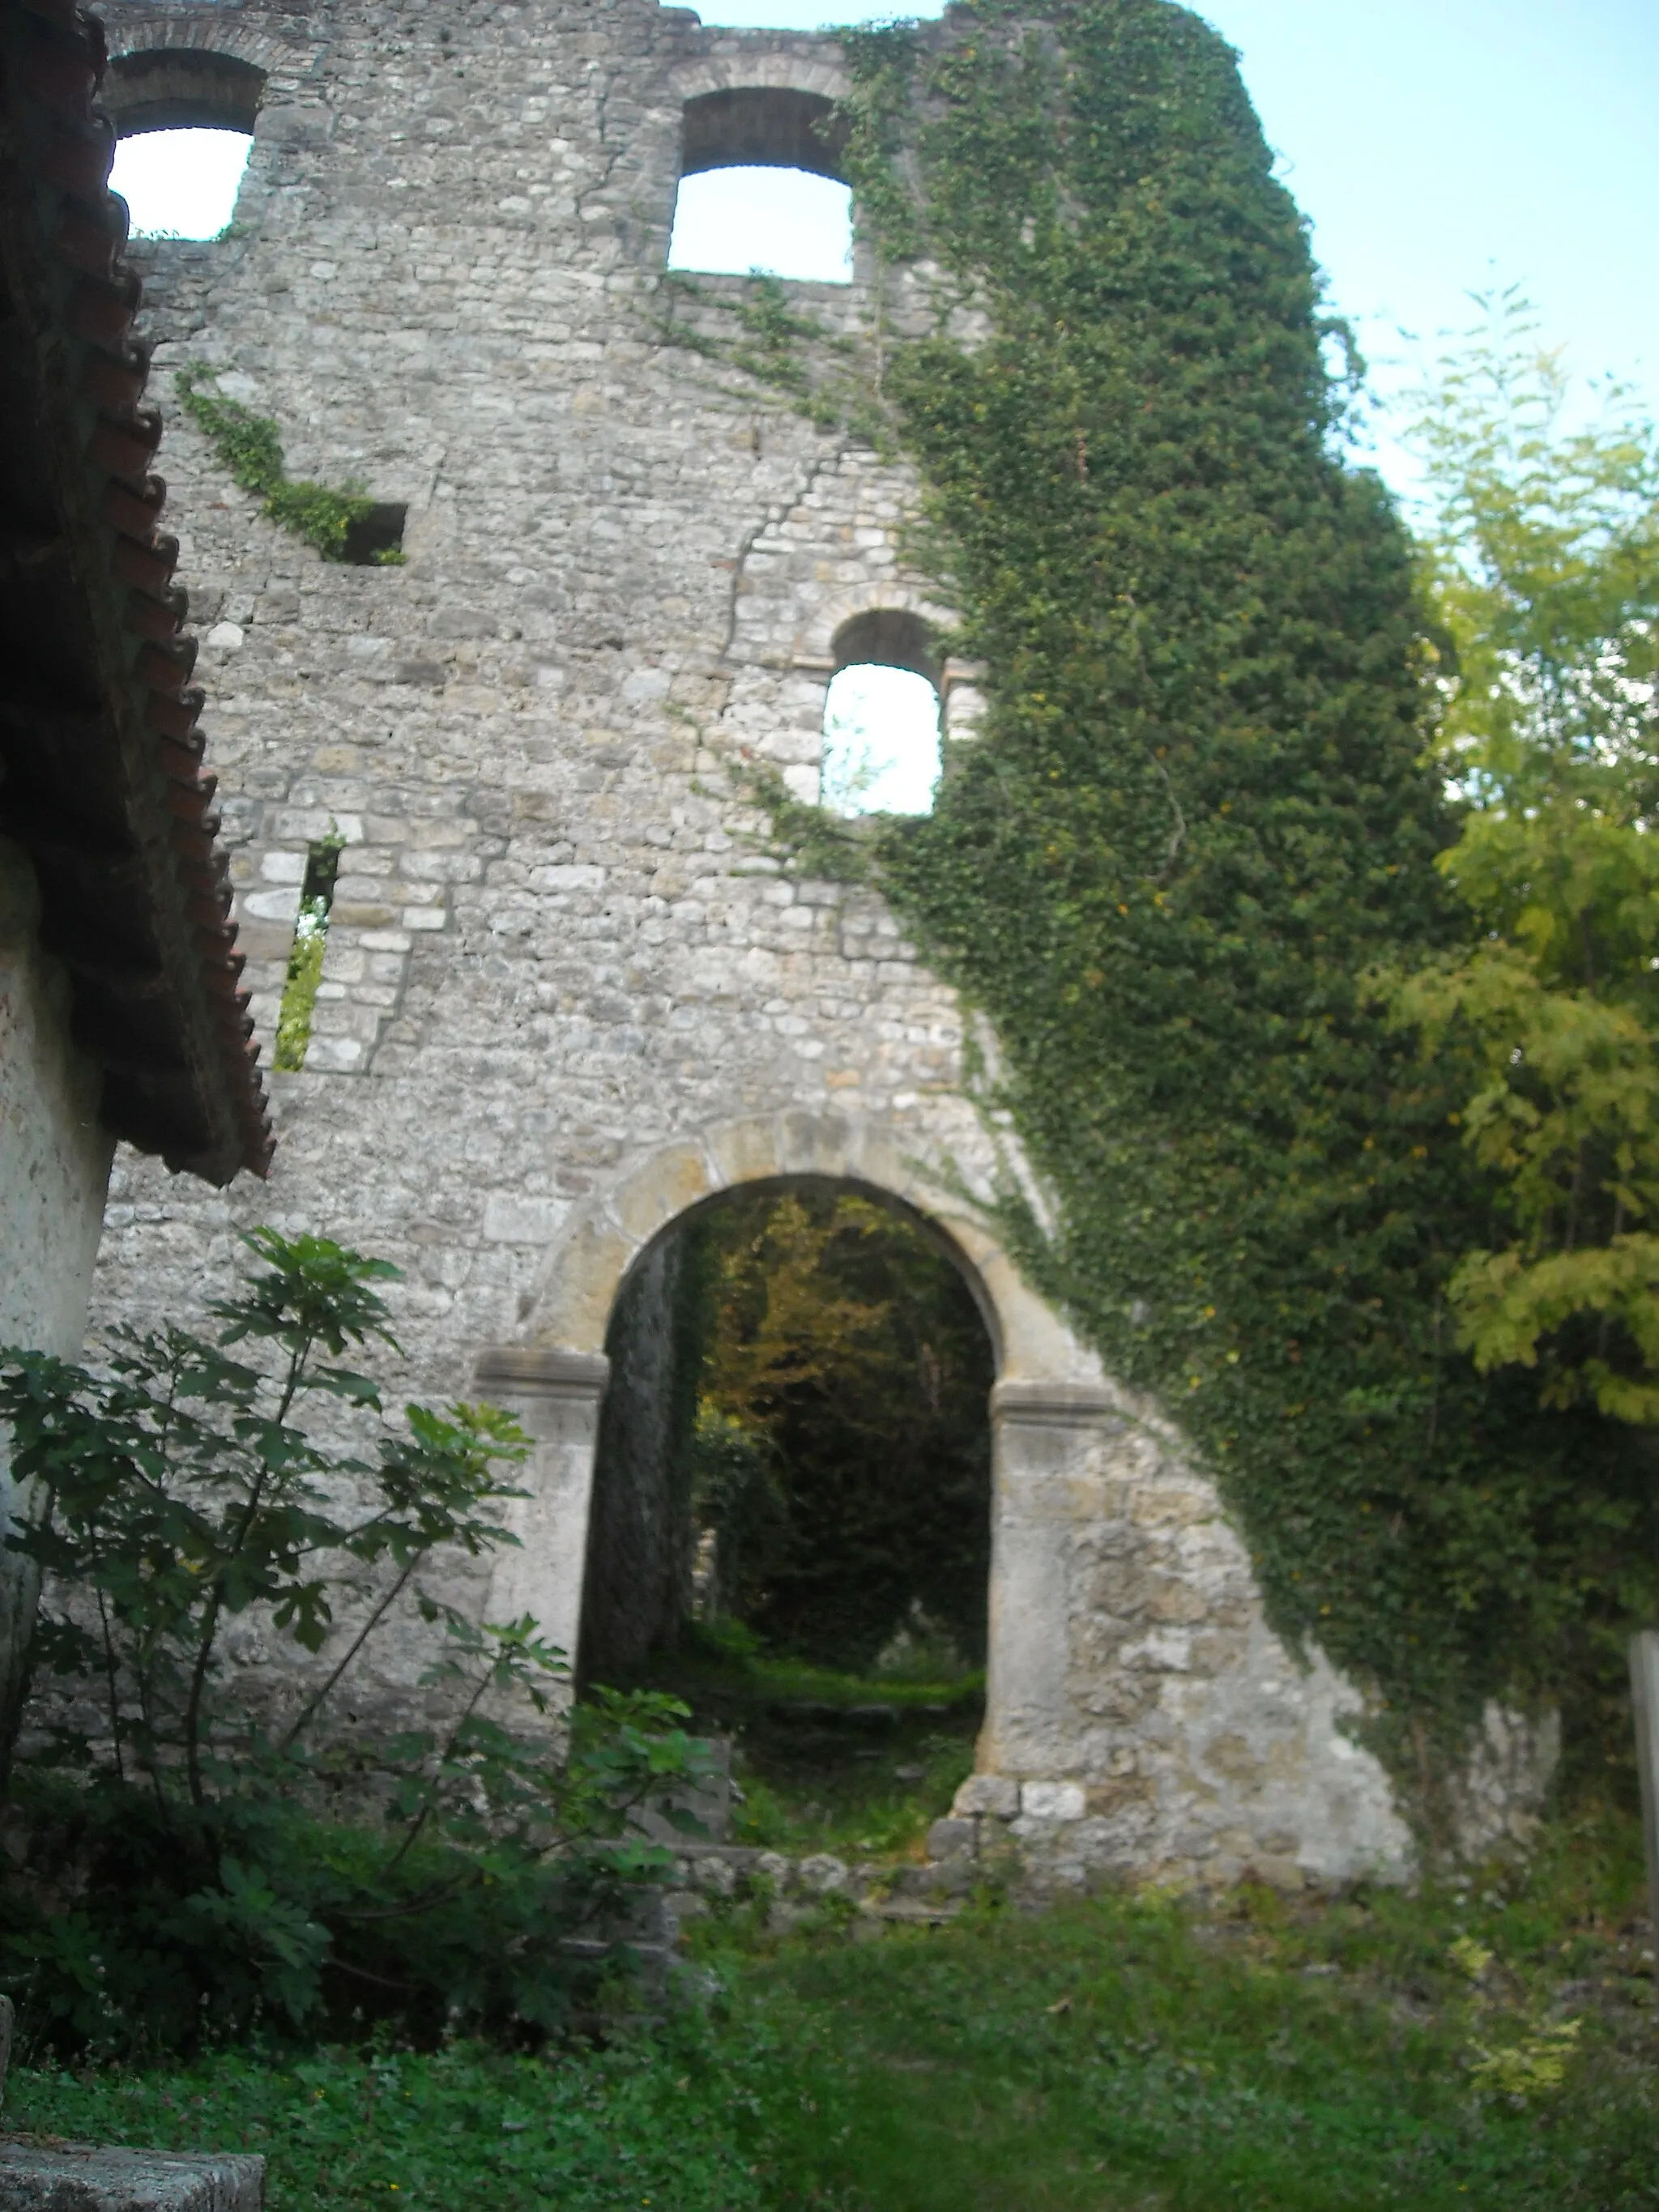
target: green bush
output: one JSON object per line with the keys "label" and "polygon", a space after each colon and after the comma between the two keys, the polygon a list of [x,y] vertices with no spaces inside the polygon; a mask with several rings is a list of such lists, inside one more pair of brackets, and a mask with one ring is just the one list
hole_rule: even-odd
{"label": "green bush", "polygon": [[[29,1656],[52,1699],[34,1732],[47,1746],[17,1790],[30,1843],[25,1874],[0,1898],[0,1976],[37,2030],[100,2051],[181,2049],[270,2016],[297,2032],[343,2008],[395,2012],[428,2033],[449,2018],[544,2030],[564,2013],[574,1984],[563,1940],[668,1862],[630,1823],[634,1811],[702,1770],[673,1699],[595,1690],[560,1732],[551,1717],[569,1668],[530,1619],[482,1626],[430,1595],[420,1576],[438,1561],[514,1541],[496,1516],[525,1443],[511,1418],[484,1406],[405,1407],[402,1425],[386,1422],[376,1382],[341,1362],[349,1346],[392,1340],[376,1284],[397,1271],[323,1240],[264,1230],[245,1240],[267,1267],[214,1310],[225,1326],[213,1345],[179,1329],[116,1332],[99,1375],[36,1352],[8,1352],[0,1364],[0,1417],[11,1425],[15,1473],[34,1487],[37,1511],[7,1543],[49,1577]],[[371,1640],[401,1609],[441,1630],[442,1654],[423,1675],[436,1723],[382,1734],[339,1717],[340,1694]],[[262,1706],[247,1695],[224,1647],[232,1621],[248,1613],[295,1661],[289,1696]],[[327,1442],[297,1411],[328,1401],[354,1435],[380,1423],[372,1458]],[[264,1355],[257,1364],[229,1356],[244,1341]]]}

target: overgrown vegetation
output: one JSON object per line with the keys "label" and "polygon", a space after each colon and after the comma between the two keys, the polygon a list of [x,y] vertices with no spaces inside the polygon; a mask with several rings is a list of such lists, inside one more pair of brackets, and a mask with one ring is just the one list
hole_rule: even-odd
{"label": "overgrown vegetation", "polygon": [[902,1630],[871,1670],[858,1673],[773,1651],[739,1621],[690,1623],[672,1654],[658,1656],[648,1679],[691,1710],[695,1726],[732,1739],[732,1840],[796,1856],[828,1850],[850,1861],[918,1855],[930,1824],[948,1812],[956,1790],[973,1768],[975,1740],[982,1717],[984,1674],[965,1668],[949,1639]]}
{"label": "overgrown vegetation", "polygon": [[335,881],[344,842],[331,824],[330,836],[309,850],[279,1011],[273,1067],[294,1073],[302,1068],[309,1045],[316,1001],[322,973]]}
{"label": "overgrown vegetation", "polygon": [[1468,913],[1465,945],[1397,985],[1399,1008],[1435,1054],[1456,1031],[1474,1045],[1480,1081],[1462,1114],[1465,1145],[1498,1180],[1500,1245],[1462,1255],[1448,1290],[1460,1337],[1484,1371],[1513,1363],[1537,1370],[1546,1405],[1590,1404],[1613,1419],[1650,1426],[1659,1420],[1659,869],[1651,834],[1659,790],[1659,432],[1615,389],[1583,428],[1567,418],[1571,392],[1558,357],[1540,353],[1530,311],[1513,295],[1487,302],[1488,320],[1443,367],[1435,404],[1420,426],[1438,524],[1428,550],[1445,687],[1437,752],[1469,809],[1440,866]]}
{"label": "overgrown vegetation", "polygon": [[[672,1699],[596,1691],[557,1740],[548,1716],[569,1670],[530,1618],[483,1626],[444,1595],[444,1577],[514,1540],[499,1517],[524,1443],[511,1419],[485,1406],[410,1407],[386,1422],[379,1385],[342,1356],[374,1340],[396,1350],[379,1285],[397,1271],[324,1240],[260,1230],[246,1240],[264,1268],[213,1310],[224,1326],[214,1344],[179,1329],[114,1331],[98,1374],[38,1352],[7,1351],[0,1365],[0,1401],[16,1478],[34,1486],[35,1510],[5,1540],[50,1579],[29,1653],[37,1692],[32,1767],[12,1781],[22,1860],[0,1899],[0,1977],[33,2031],[104,2055],[181,2048],[272,2021],[312,2032],[331,2015],[390,2012],[422,2033],[464,2020],[506,2033],[549,2030],[565,2014],[578,1979],[561,1939],[667,1862],[631,1827],[631,1811],[702,1769]],[[444,1651],[412,1696],[364,1657],[400,1614],[441,1629]],[[251,1695],[243,1669],[257,1660],[287,1670]]]}
{"label": "overgrown vegetation", "polygon": [[[289,478],[278,423],[222,393],[205,371],[179,371],[175,383],[185,410],[212,442],[220,460],[236,484],[262,500],[264,514],[332,562],[348,562],[349,535],[373,515],[376,503],[356,484],[337,489],[309,480]],[[404,558],[399,548],[389,548],[374,554],[373,565],[401,566]]]}
{"label": "overgrown vegetation", "polygon": [[[838,1186],[729,1194],[681,1230],[669,1264],[672,1316],[659,1336],[621,1303],[622,1334],[611,1340],[626,1404],[633,1344],[650,1340],[642,1383],[662,1400],[641,1426],[605,1431],[594,1508],[599,1549],[631,1560],[627,1576],[590,1580],[585,1651],[600,1650],[611,1679],[643,1680],[683,1700],[700,1729],[732,1738],[738,1840],[799,1851],[828,1849],[861,1856],[913,1847],[969,1769],[982,1706],[990,1535],[988,1396],[994,1364],[983,1322],[958,1269],[914,1218]],[[667,1464],[642,1510],[638,1503],[639,1462],[657,1449],[653,1420],[667,1431]],[[611,1484],[636,1500],[630,1538],[610,1517]],[[614,1650],[605,1639],[614,1612],[647,1629]]]}
{"label": "overgrown vegetation", "polygon": [[959,1272],[917,1224],[867,1198],[839,1190],[731,1196],[697,1225],[704,1295],[691,1505],[710,1539],[708,1611],[740,1620],[781,1650],[853,1674],[868,1667],[916,1609],[971,1663],[983,1662],[990,1536],[988,1395],[994,1376],[986,1330]]}
{"label": "overgrown vegetation", "polygon": [[[1386,977],[1456,970],[1471,916],[1442,869],[1461,824],[1428,744],[1455,686],[1406,534],[1377,479],[1340,458],[1352,385],[1328,375],[1317,275],[1225,46],[1167,0],[1070,0],[1036,22],[1011,0],[974,0],[943,33],[885,26],[842,34],[853,78],[846,161],[865,241],[884,267],[923,258],[937,273],[932,333],[899,342],[875,313],[872,394],[921,477],[926,514],[909,550],[963,617],[956,648],[986,665],[988,713],[927,819],[888,823],[872,844],[825,837],[759,789],[798,867],[873,872],[930,961],[991,1018],[1002,1054],[985,1103],[1007,1113],[1054,1204],[1049,1235],[1009,1179],[1001,1226],[1029,1273],[1127,1382],[1158,1391],[1202,1448],[1248,1540],[1274,1623],[1293,1639],[1313,1636],[1369,1695],[1366,1728],[1430,1832],[1443,1833],[1461,1741],[1487,1698],[1565,1702],[1569,1747],[1589,1765],[1626,1753],[1609,1733],[1628,1626],[1659,1608],[1651,1454],[1583,1393],[1540,1413],[1532,1378],[1467,1349],[1470,1255],[1499,1250],[1508,1192],[1499,1158],[1463,1146],[1487,1050],[1468,1009],[1431,1028],[1432,1054],[1391,1022]],[[1619,1340],[1608,1371],[1640,1370],[1648,1277],[1625,1245],[1589,1327]],[[1615,1152],[1647,1097],[1642,1072],[1603,1112]],[[1626,1237],[1645,1193],[1625,1170],[1608,1195]],[[1634,585],[1618,605],[1632,677],[1643,632]],[[1627,693],[1622,726],[1651,732],[1652,697]],[[1645,1069],[1646,1043],[1621,1013],[1623,1049],[1625,1069]],[[1547,1181],[1565,1156],[1549,1134],[1532,1146]]]}
{"label": "overgrown vegetation", "polygon": [[514,2059],[459,2044],[428,2056],[391,2046],[254,2063],[227,2052],[183,2073],[71,2073],[33,2054],[8,2089],[9,2125],[82,2137],[262,2149],[270,2160],[271,2212],[348,2212],[396,2197],[413,2212],[465,2212],[534,2200],[571,2212],[952,2212],[965,2201],[1009,2212],[1646,2212],[1659,2200],[1652,1960],[1631,1921],[1641,1875],[1630,1823],[1581,1823],[1548,1836],[1527,1880],[1493,1868],[1415,1899],[1384,1890],[1296,1903],[1249,1887],[1205,1905],[1157,1893],[1108,1895],[1036,1917],[984,1905],[951,1929],[861,1942],[830,1912],[814,1933],[784,1940],[757,1931],[746,1910],[704,1922],[699,1948],[724,1984],[707,2018],[686,2015],[656,2034]]}

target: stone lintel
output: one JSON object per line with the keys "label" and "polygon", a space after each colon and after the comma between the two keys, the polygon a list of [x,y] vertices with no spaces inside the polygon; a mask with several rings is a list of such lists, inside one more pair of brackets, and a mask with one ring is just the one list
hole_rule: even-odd
{"label": "stone lintel", "polygon": [[1008,1380],[998,1382],[991,1391],[990,1404],[993,1422],[1008,1425],[1042,1426],[1105,1427],[1121,1425],[1123,1416],[1115,1395],[1109,1389],[1089,1383],[1042,1381]]}
{"label": "stone lintel", "polygon": [[481,1350],[474,1363],[474,1378],[479,1386],[507,1396],[600,1401],[605,1393],[611,1366],[605,1356],[527,1346],[500,1346]]}

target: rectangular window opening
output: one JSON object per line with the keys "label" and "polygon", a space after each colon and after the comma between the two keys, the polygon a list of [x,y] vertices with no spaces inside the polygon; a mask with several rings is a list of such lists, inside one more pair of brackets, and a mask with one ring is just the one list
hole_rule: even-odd
{"label": "rectangular window opening", "polygon": [[325,956],[330,913],[343,839],[332,836],[309,847],[295,933],[280,1007],[273,1068],[296,1073],[304,1064]]}
{"label": "rectangular window opening", "polygon": [[406,503],[375,503],[345,528],[343,557],[349,564],[398,566],[404,564],[403,541],[407,514]]}

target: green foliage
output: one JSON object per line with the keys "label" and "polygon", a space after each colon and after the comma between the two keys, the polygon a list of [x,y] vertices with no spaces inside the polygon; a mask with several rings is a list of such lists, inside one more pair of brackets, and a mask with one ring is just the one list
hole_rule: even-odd
{"label": "green foliage", "polygon": [[227,2051],[181,2073],[70,2072],[47,2066],[14,2073],[8,2085],[7,2124],[39,2133],[161,2148],[227,2147],[266,2156],[271,2212],[384,2212],[394,2201],[403,2212],[489,2212],[540,2204],[565,2212],[757,2212],[770,2201],[752,2167],[754,2083],[747,2069],[720,2063],[690,2020],[654,2037],[542,2058],[509,2056],[460,2042],[427,2056],[400,2049],[326,2050],[284,2062]]}
{"label": "green foliage", "polygon": [[[184,371],[175,379],[181,400],[191,417],[211,441],[221,461],[235,483],[263,501],[265,514],[333,562],[347,561],[347,537],[353,526],[367,520],[375,504],[356,485],[337,489],[308,480],[292,480],[288,477],[278,424],[219,392],[202,371]],[[381,556],[380,565],[394,564],[394,555]]]}
{"label": "green foliage", "polygon": [[1011,1116],[1060,1224],[1046,1234],[1010,1179],[1001,1226],[1024,1266],[1127,1382],[1161,1393],[1216,1469],[1281,1632],[1318,1641],[1368,1693],[1367,1729],[1428,1819],[1462,1732],[1491,1695],[1558,1695],[1595,1674],[1630,1607],[1659,1594],[1644,1528],[1649,1478],[1595,1420],[1568,1413],[1545,1420],[1513,1377],[1482,1377],[1456,1347],[1444,1289],[1457,1255],[1486,1242],[1491,1199],[1450,1119],[1476,1085],[1468,1041],[1423,1065],[1364,978],[1454,948],[1462,917],[1435,865],[1458,828],[1425,752],[1425,685],[1433,674],[1409,544],[1378,482],[1336,454],[1351,391],[1322,366],[1324,320],[1305,239],[1221,40],[1166,0],[1074,0],[1035,21],[1010,0],[972,0],[942,33],[851,32],[848,153],[865,242],[889,262],[923,256],[939,273],[933,331],[896,343],[878,330],[866,371],[924,484],[925,526],[913,550],[963,617],[957,649],[987,665],[987,715],[926,819],[886,824],[866,856],[910,934],[996,1030],[1002,1061],[985,1102]]}
{"label": "green foliage", "polygon": [[302,902],[285,975],[272,1066],[280,1071],[295,1072],[303,1067],[326,947],[326,910],[319,911],[315,902]]}
{"label": "green foliage", "polygon": [[750,375],[823,430],[844,429],[882,450],[889,445],[887,417],[866,384],[853,341],[834,331],[817,317],[798,312],[782,280],[761,270],[752,271],[742,293],[713,289],[682,271],[668,270],[663,280],[664,310],[655,320],[658,342],[691,351]]}
{"label": "green foliage", "polygon": [[1448,356],[1419,426],[1436,512],[1428,573],[1442,643],[1440,755],[1469,801],[1462,836],[1440,864],[1468,911],[1468,943],[1396,983],[1396,1009],[1434,1057],[1455,1037],[1471,1047],[1477,1084],[1462,1109],[1466,1143],[1498,1182],[1501,1243],[1466,1251],[1449,1285],[1460,1334],[1484,1370],[1512,1362],[1539,1370],[1547,1405],[1587,1399],[1615,1419],[1659,1421],[1659,866],[1651,830],[1659,788],[1659,434],[1617,389],[1585,428],[1563,422],[1571,392],[1557,357],[1540,354],[1525,303],[1504,295],[1459,351]]}
{"label": "green foliage", "polygon": [[[244,1240],[264,1267],[213,1311],[223,1325],[214,1344],[180,1330],[116,1330],[97,1374],[31,1351],[4,1353],[0,1392],[16,1477],[32,1486],[37,1510],[6,1541],[49,1578],[29,1656],[57,1700],[48,1759],[79,1779],[39,1808],[33,1875],[0,1902],[0,1975],[63,2034],[107,2049],[185,2045],[204,2032],[243,2033],[267,2009],[295,2027],[313,2019],[344,1974],[422,2016],[444,2009],[550,2026],[568,2000],[558,1939],[598,1897],[666,1862],[630,1833],[629,1813],[700,1766],[673,1700],[598,1691],[570,1719],[563,1756],[545,1719],[569,1669],[529,1619],[481,1626],[428,1591],[422,1572],[514,1541],[498,1518],[525,1442],[510,1417],[486,1406],[405,1407],[400,1425],[384,1421],[379,1385],[343,1358],[373,1341],[396,1347],[379,1286],[398,1271],[325,1240],[259,1229]],[[423,1675],[425,1723],[386,1735],[339,1717],[341,1687],[399,1605],[443,1627],[444,1652]],[[292,1694],[272,1707],[250,1702],[226,1643],[237,1622],[291,1650]],[[362,1454],[329,1441],[328,1403],[348,1431],[373,1440]]]}
{"label": "green foliage", "polygon": [[699,1474],[724,1551],[718,1565],[721,1607],[788,1650],[844,1668],[869,1662],[919,1602],[972,1657],[983,1656],[989,1549],[989,1476],[984,1409],[994,1372],[983,1324],[958,1272],[918,1228],[861,1196],[813,1191],[728,1200],[702,1229],[717,1256],[702,1361]]}
{"label": "green foliage", "polygon": [[295,1073],[304,1065],[325,953],[327,929],[340,854],[344,850],[344,841],[331,822],[331,834],[310,849],[280,1006],[273,1067]]}
{"label": "green foliage", "polygon": [[[1615,1931],[1640,1887],[1627,1827],[1610,1868],[1589,1831],[1547,1841],[1543,1878],[1518,1894],[1433,1890],[1419,1899],[1380,1892],[1301,1905],[1248,1886],[1203,1909],[1160,1894],[1107,1896],[1037,1916],[978,1912],[954,1929],[854,1948],[830,1940],[781,1948],[745,1977],[750,2009],[796,2060],[772,2107],[788,2146],[779,2164],[802,2202],[926,2212],[975,2201],[1010,2212],[1452,2212],[1452,2208],[1638,2212],[1659,2190],[1650,1978]],[[1542,2087],[1528,2066],[1528,2021],[1581,1996],[1587,1974],[1607,1993],[1576,2039],[1560,2035],[1561,2080]],[[1480,1934],[1496,1960],[1478,1992],[1448,1954],[1459,1929]],[[1475,2038],[1510,2068],[1484,2071]]]}
{"label": "green foliage", "polygon": [[933,1669],[880,1662],[866,1673],[825,1666],[771,1648],[742,1623],[726,1618],[689,1623],[672,1655],[655,1662],[653,1679],[694,1710],[697,1724],[733,1737],[732,1776],[739,1786],[732,1814],[733,1840],[797,1855],[829,1851],[851,1859],[914,1854],[932,1822],[947,1813],[956,1789],[972,1770],[975,1739],[983,1716],[983,1675],[935,1642]]}
{"label": "green foliage", "polygon": [[[513,2057],[455,2043],[429,2056],[386,2047],[255,2060],[227,2051],[185,2071],[64,2070],[26,2049],[8,2084],[7,2126],[74,2138],[264,2152],[273,2212],[351,2212],[397,2197],[413,2212],[483,2212],[534,2203],[570,2212],[945,2212],[967,2203],[1037,2212],[1650,2212],[1659,2188],[1652,1969],[1633,1918],[1643,1878],[1635,1823],[1597,1819],[1547,1833],[1524,1881],[1492,1868],[1452,1887],[1288,1900],[1248,1884],[1206,1903],[1113,1893],[1042,1914],[979,1910],[951,1928],[853,1942],[824,1916],[811,1935],[784,1941],[738,1916],[701,1923],[700,1941],[724,1988],[709,2014],[682,2014],[655,2033]],[[1540,2086],[1533,2057],[1528,2042],[1560,2046],[1560,2080]],[[1481,2070],[1502,2051],[1510,2073]]]}
{"label": "green foliage", "polygon": [[779,770],[768,763],[745,762],[733,770],[734,779],[743,794],[764,813],[769,829],[765,842],[774,856],[793,864],[798,872],[822,880],[854,882],[865,880],[871,872],[872,843],[856,823],[823,806],[798,800],[788,789]]}

